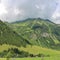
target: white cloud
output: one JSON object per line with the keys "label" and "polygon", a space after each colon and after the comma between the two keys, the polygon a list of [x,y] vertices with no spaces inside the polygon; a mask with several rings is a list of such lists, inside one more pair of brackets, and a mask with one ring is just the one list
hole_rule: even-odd
{"label": "white cloud", "polygon": [[40,8],[39,5],[36,4],[35,7],[39,9]]}
{"label": "white cloud", "polygon": [[58,24],[60,24],[60,0],[58,0],[57,3],[57,7],[55,11],[52,16],[53,23],[54,22]]}
{"label": "white cloud", "polygon": [[[60,0],[1,0],[0,5],[0,17],[2,20],[3,21],[7,21],[11,22],[12,21],[21,20],[31,17],[31,18],[36,17],[37,18],[38,17],[44,18],[48,19],[46,18],[51,19],[55,22],[56,20],[59,21],[60,17],[59,19],[60,15]],[[54,19],[55,19],[55,20],[54,21]]]}
{"label": "white cloud", "polygon": [[7,12],[6,8],[1,2],[0,7],[0,15],[6,14]]}
{"label": "white cloud", "polygon": [[21,9],[15,8],[14,11],[15,16],[16,15],[20,15],[18,14],[23,15],[23,12],[25,12]]}
{"label": "white cloud", "polygon": [[60,17],[60,13],[54,13],[52,17],[53,19],[57,19],[55,18]]}

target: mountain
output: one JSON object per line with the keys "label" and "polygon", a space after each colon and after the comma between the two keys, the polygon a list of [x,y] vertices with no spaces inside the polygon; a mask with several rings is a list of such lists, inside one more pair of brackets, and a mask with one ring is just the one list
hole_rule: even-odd
{"label": "mountain", "polygon": [[10,24],[10,26],[15,32],[16,30],[16,34],[17,33],[21,36],[28,41],[33,45],[38,45],[38,46],[50,48],[55,49],[59,49],[60,43],[60,26],[52,22],[47,19],[35,18],[30,18],[28,19],[27,19],[23,21],[18,21]]}
{"label": "mountain", "polygon": [[25,39],[19,35],[14,31],[10,28],[3,22],[0,20],[0,45],[5,44],[13,45],[20,46],[27,46],[25,45],[30,43]]}

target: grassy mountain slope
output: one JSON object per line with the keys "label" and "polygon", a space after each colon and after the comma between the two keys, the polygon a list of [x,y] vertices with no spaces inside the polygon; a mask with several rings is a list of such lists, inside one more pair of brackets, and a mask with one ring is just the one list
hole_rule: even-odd
{"label": "grassy mountain slope", "polygon": [[25,45],[30,43],[26,40],[25,40],[19,35],[14,31],[11,31],[13,30],[6,25],[6,24],[1,21],[0,22],[0,46],[2,44],[6,44],[19,46],[25,46]]}
{"label": "grassy mountain slope", "polygon": [[51,48],[59,49],[60,43],[60,26],[59,26],[48,20],[46,20],[38,18],[34,18],[32,19],[28,19],[24,21],[12,23],[10,26],[10,27],[13,26],[12,29],[18,33],[19,35],[23,36],[23,38],[27,40],[33,45],[38,45],[42,47],[46,47]]}

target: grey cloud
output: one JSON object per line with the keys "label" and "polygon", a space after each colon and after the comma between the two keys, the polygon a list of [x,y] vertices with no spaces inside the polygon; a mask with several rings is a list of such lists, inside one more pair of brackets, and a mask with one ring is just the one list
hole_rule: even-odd
{"label": "grey cloud", "polygon": [[[18,20],[22,20],[30,17],[31,18],[35,17],[38,18],[36,17],[46,18],[50,19],[53,14],[55,11],[57,6],[56,5],[56,0],[7,0],[3,1],[5,0],[1,0],[2,2],[0,3],[3,3],[6,7],[6,9],[8,13],[4,15],[3,14],[3,19],[4,19],[11,22],[12,21]],[[14,9],[18,9],[19,11],[23,11],[19,13],[20,14],[15,15],[14,10]]]}

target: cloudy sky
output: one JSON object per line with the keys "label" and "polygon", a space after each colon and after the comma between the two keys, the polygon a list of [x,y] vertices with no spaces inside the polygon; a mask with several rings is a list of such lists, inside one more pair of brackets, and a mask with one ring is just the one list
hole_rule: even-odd
{"label": "cloudy sky", "polygon": [[28,18],[34,18],[35,16],[35,18],[39,17],[52,20],[54,22],[60,24],[60,0],[0,0],[0,19],[3,21],[14,22],[12,21],[22,20]]}

